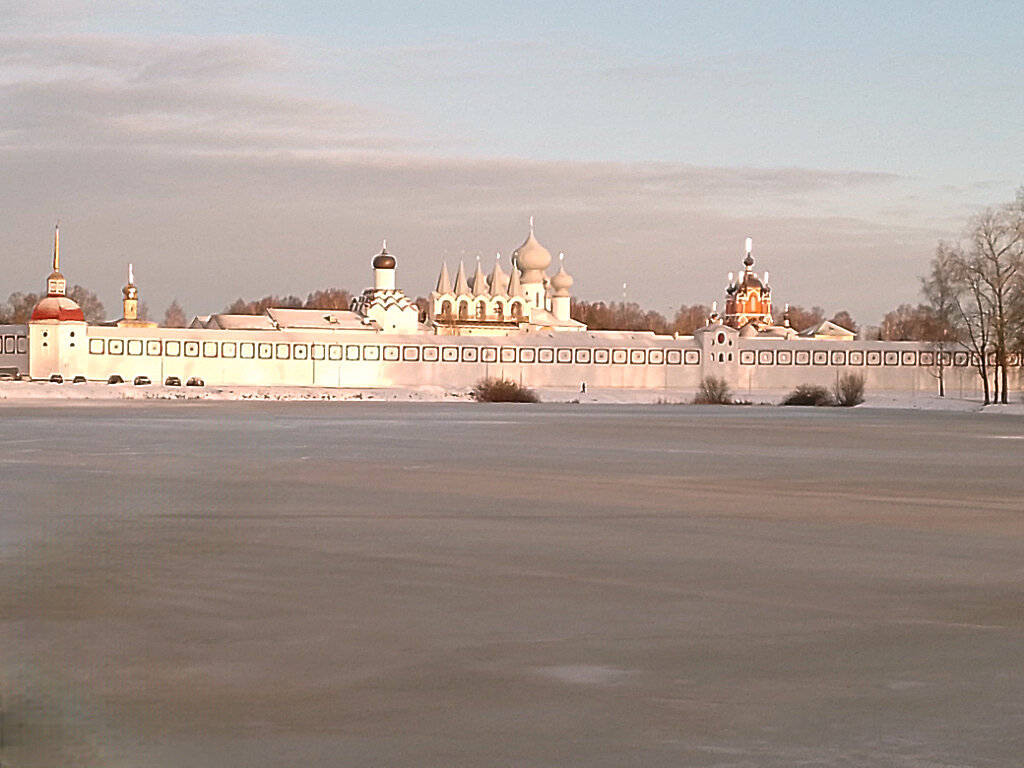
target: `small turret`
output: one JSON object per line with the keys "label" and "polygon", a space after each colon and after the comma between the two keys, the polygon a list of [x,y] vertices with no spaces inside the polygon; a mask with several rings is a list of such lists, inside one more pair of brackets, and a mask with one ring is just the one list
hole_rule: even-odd
{"label": "small turret", "polygon": [[138,290],[134,282],[133,265],[130,263],[128,267],[128,283],[122,288],[123,298],[123,320],[134,321],[138,319]]}
{"label": "small turret", "polygon": [[386,239],[382,243],[382,251],[374,257],[372,261],[372,266],[374,270],[374,287],[378,290],[393,290],[395,287],[395,273],[396,261],[393,255],[388,252],[386,246]]}
{"label": "small turret", "polygon": [[550,280],[550,286],[552,290],[552,312],[559,320],[569,320],[571,316],[571,303],[570,290],[574,282],[572,276],[564,270],[564,253],[559,253],[559,270]]}

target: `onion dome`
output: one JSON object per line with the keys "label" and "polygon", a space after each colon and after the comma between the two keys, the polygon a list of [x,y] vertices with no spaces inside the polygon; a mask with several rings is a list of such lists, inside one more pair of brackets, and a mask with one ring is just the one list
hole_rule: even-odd
{"label": "onion dome", "polygon": [[31,321],[53,320],[62,321],[85,321],[84,315],[79,305],[67,296],[48,296],[40,300],[35,307],[31,316]]}
{"label": "onion dome", "polygon": [[542,282],[542,272],[551,264],[551,253],[539,243],[534,236],[533,221],[531,216],[530,232],[525,242],[514,252],[513,256],[517,265],[523,274],[524,282]]}
{"label": "onion dome", "polygon": [[752,254],[748,252],[743,262],[746,267],[749,268],[753,265],[754,261]]}
{"label": "onion dome", "polygon": [[575,281],[570,274],[565,271],[562,261],[564,254],[560,254],[560,263],[559,270],[550,280],[550,284],[555,296],[568,296],[570,289]]}
{"label": "onion dome", "polygon": [[375,256],[372,261],[372,267],[375,269],[395,269],[396,265],[396,259],[386,250],[386,239],[382,245],[382,249],[380,253]]}
{"label": "onion dome", "polygon": [[746,272],[743,276],[740,287],[748,290],[753,288],[760,289],[764,288],[763,284],[753,272]]}
{"label": "onion dome", "polygon": [[122,291],[124,298],[132,300],[137,299],[138,295],[138,290],[134,283],[133,269],[133,265],[129,263],[128,280],[127,284],[123,287]]}

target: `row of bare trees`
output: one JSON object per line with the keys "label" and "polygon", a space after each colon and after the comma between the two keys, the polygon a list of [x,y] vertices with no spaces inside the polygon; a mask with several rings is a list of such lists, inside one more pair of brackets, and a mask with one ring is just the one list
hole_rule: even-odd
{"label": "row of bare trees", "polygon": [[[697,329],[706,324],[712,308],[703,304],[681,305],[671,320],[655,310],[647,310],[634,302],[590,302],[573,298],[571,305],[571,317],[595,330],[615,330],[648,331],[660,334],[690,335]],[[776,310],[774,321],[780,325],[783,321],[783,315],[788,314],[791,326],[800,331],[812,327],[826,319],[825,311],[817,306],[807,309],[794,305],[785,310]],[[858,326],[848,312],[842,311],[832,316],[831,321],[854,332],[858,331]]]}
{"label": "row of bare trees", "polygon": [[[955,343],[968,348],[983,386],[984,402],[1008,402],[1009,370],[1012,359],[1024,353],[1024,187],[1020,187],[1014,201],[982,211],[971,220],[963,238],[957,242],[940,242],[929,268],[929,272],[922,280],[922,290],[926,301],[918,315],[926,317],[928,322],[923,331],[939,350]],[[945,393],[940,369],[940,395]]]}
{"label": "row of bare trees", "polygon": [[267,308],[315,309],[334,310],[349,310],[353,296],[347,289],[333,288],[310,292],[304,300],[298,296],[292,295],[283,296],[275,295],[268,295],[258,299],[248,301],[238,298],[223,311],[228,314],[246,314],[253,315],[262,314]]}

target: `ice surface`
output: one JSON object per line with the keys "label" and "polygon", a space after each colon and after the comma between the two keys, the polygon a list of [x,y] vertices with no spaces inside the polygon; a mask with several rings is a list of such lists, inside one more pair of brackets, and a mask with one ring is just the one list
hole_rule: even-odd
{"label": "ice surface", "polygon": [[668,766],[1007,766],[1024,754],[1024,503],[1024,418],[964,413],[821,409],[367,403],[136,402],[62,405],[49,401],[0,406],[0,684],[4,766]]}

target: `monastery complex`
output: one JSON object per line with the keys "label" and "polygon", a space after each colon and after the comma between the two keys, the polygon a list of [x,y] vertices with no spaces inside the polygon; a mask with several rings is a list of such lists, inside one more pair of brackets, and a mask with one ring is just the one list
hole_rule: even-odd
{"label": "monastery complex", "polygon": [[853,333],[827,321],[802,331],[774,323],[768,274],[757,275],[749,237],[740,273],[730,276],[721,315],[715,307],[705,326],[686,338],[627,331],[594,331],[569,317],[573,280],[560,257],[552,274],[552,255],[536,238],[531,220],[529,235],[514,252],[506,274],[498,257],[488,273],[478,261],[471,277],[460,262],[454,277],[443,263],[425,315],[397,284],[397,258],[384,247],[371,260],[373,284],[354,299],[349,311],[270,308],[261,315],[216,314],[196,317],[189,328],[163,328],[138,319],[139,291],[131,268],[123,292],[123,317],[100,325],[87,324],[79,306],[66,295],[66,281],[60,266],[59,233],[55,237],[52,272],[46,282],[46,293],[25,325],[0,325],[0,371],[43,381],[56,377],[104,381],[116,375],[128,381],[142,375],[159,384],[171,377],[201,379],[208,385],[242,385],[362,388],[433,386],[466,389],[483,377],[504,377],[531,387],[629,388],[695,390],[706,375],[723,378],[736,393],[788,390],[800,384],[832,385],[843,372],[861,372],[869,390],[933,393],[940,367],[949,393],[972,397],[979,393],[979,382],[968,350],[922,343],[856,340]]}

